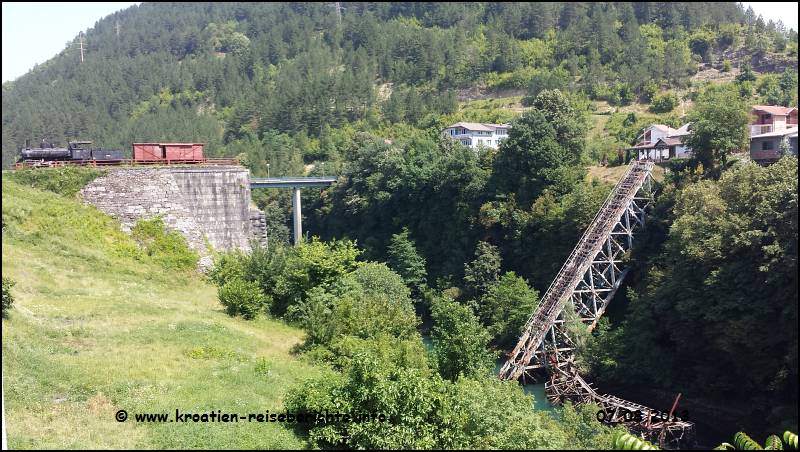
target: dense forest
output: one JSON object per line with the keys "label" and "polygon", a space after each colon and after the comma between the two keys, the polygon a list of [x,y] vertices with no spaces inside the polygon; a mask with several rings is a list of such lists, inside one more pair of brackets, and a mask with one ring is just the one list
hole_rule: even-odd
{"label": "dense forest", "polygon": [[[594,422],[591,410],[566,408],[559,422],[537,413],[522,415],[526,401],[520,389],[491,378],[495,359],[511,347],[542,294],[612,187],[589,174],[588,165],[625,163],[618,149],[634,142],[642,127],[657,120],[673,126],[692,121],[694,158],[667,164],[649,228],[629,259],[633,269],[608,316],[593,334],[581,339],[580,364],[585,372],[603,383],[675,391],[708,404],[746,406],[734,421],[759,432],[797,427],[797,159],[785,158],[771,167],[759,167],[734,152],[746,148],[750,104],[797,105],[797,33],[734,3],[651,2],[629,3],[341,3],[341,10],[332,3],[144,3],[102,19],[86,33],[86,61],[81,63],[73,46],[17,80],[3,84],[3,166],[7,166],[24,140],[92,139],[101,146],[128,149],[132,141],[205,141],[209,156],[235,156],[257,176],[337,174],[340,181],[327,190],[303,190],[304,224],[312,236],[299,248],[288,247],[288,193],[253,191],[254,200],[267,214],[271,249],[220,257],[212,274],[228,313],[249,318],[265,314],[299,325],[308,333],[301,353],[330,367],[333,373],[292,392],[286,405],[296,409],[345,406],[386,410],[401,419],[377,430],[342,430],[333,425],[309,432],[316,446],[346,444],[353,448],[464,448],[609,447],[613,431]],[[508,138],[499,149],[470,149],[441,136],[443,126],[457,121],[514,122]],[[731,76],[716,83],[697,79],[697,72],[710,70]],[[515,96],[522,107],[515,111],[497,99]],[[420,325],[434,345],[427,353],[419,337]]]}
{"label": "dense forest", "polygon": [[106,17],[85,33],[86,58],[82,64],[73,42],[57,56],[3,87],[2,139],[3,163],[6,167],[24,141],[90,139],[103,146],[129,149],[131,141],[188,140],[207,142],[212,155],[250,153],[254,160],[279,160],[270,168],[278,174],[298,171],[298,161],[284,155],[284,133],[306,161],[336,159],[335,131],[348,124],[360,130],[379,130],[401,122],[422,128],[437,127],[457,109],[458,91],[479,85],[492,89],[516,89],[534,96],[543,89],[563,89],[615,104],[652,100],[661,89],[687,87],[698,63],[764,66],[780,72],[787,58],[797,59],[797,33],[731,3],[416,3],[344,3],[340,12],[327,3],[188,4],[144,3]]}

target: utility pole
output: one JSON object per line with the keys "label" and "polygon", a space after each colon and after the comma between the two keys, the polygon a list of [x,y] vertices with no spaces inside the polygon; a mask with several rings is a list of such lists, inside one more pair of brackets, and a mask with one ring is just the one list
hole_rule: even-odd
{"label": "utility pole", "polygon": [[118,19],[116,22],[116,36],[119,37],[120,31],[120,24]]}
{"label": "utility pole", "polygon": [[336,11],[338,23],[341,24],[342,17],[341,14],[341,10],[343,9],[341,5],[341,2],[334,2],[334,7]]}
{"label": "utility pole", "polygon": [[79,35],[80,50],[81,58],[81,63],[85,62],[84,61],[84,56],[83,37],[83,32],[80,32]]}

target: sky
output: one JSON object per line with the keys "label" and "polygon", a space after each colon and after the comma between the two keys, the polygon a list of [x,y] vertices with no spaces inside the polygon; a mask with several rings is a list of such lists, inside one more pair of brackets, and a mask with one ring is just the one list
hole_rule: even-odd
{"label": "sky", "polygon": [[775,22],[781,20],[786,27],[798,30],[798,2],[742,2],[745,8],[751,5],[756,14],[761,14],[766,22],[771,19]]}
{"label": "sky", "polygon": [[139,2],[58,3],[54,2],[29,3],[16,2],[2,2],[2,82],[12,80],[26,73],[37,64],[41,64],[61,52],[80,32],[92,27],[102,18],[117,11],[124,9]]}
{"label": "sky", "polygon": [[[126,8],[139,2],[58,3],[52,2],[36,3],[2,2],[2,82],[12,80],[28,72],[36,64],[40,64],[53,57],[65,48],[68,42],[75,38],[80,31],[85,31],[102,18],[112,13]],[[766,20],[782,20],[788,28],[798,29],[798,2],[743,2],[745,7],[750,6]]]}

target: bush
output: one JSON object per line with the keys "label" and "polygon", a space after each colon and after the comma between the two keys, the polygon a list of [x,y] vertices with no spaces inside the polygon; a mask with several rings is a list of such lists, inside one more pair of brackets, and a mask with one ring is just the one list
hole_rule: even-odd
{"label": "bush", "polygon": [[645,102],[652,102],[655,97],[658,93],[659,89],[659,84],[653,80],[648,80],[642,88],[641,98]]}
{"label": "bush", "polygon": [[[305,298],[307,292],[314,287],[320,286],[325,289],[329,289],[344,276],[358,267],[356,259],[361,252],[352,241],[336,241],[324,242],[315,237],[311,241],[302,243],[298,246],[285,251],[285,260],[282,264],[281,272],[271,278],[276,278],[279,291],[274,297],[276,304],[272,309],[278,314],[283,315],[290,306],[297,303]],[[267,288],[271,286],[264,285],[262,280],[262,285],[266,293],[270,293]]]}
{"label": "bush", "polygon": [[207,274],[208,278],[217,286],[222,286],[228,282],[237,279],[245,279],[245,262],[248,257],[239,252],[233,252],[216,255],[213,268]]}
{"label": "bush", "polygon": [[263,293],[257,283],[239,279],[235,279],[228,282],[218,289],[218,296],[221,303],[226,309],[227,314],[233,316],[240,315],[246,319],[252,319],[258,316],[259,312],[266,310],[269,305],[269,300]]}
{"label": "bush", "polygon": [[132,238],[143,248],[144,252],[165,269],[174,270],[188,270],[196,268],[199,255],[189,248],[185,239],[179,232],[167,230],[161,218],[156,217],[148,220],[139,220],[132,230]]}
{"label": "bush", "polygon": [[339,333],[339,322],[336,316],[336,306],[337,297],[320,287],[315,287],[309,291],[306,300],[302,301],[296,305],[292,306],[290,311],[287,316],[298,320],[300,324],[307,334],[305,346],[318,345],[327,346]]}
{"label": "bush", "polygon": [[66,196],[72,196],[79,192],[84,186],[96,178],[105,174],[106,171],[91,168],[75,167],[63,167],[59,168],[46,168],[30,169],[11,171],[2,176],[20,184]]}
{"label": "bush", "polygon": [[364,338],[368,338],[386,335],[403,339],[417,336],[416,327],[418,322],[408,289],[400,276],[381,263],[367,263],[347,276],[343,282],[345,288],[336,303],[336,317],[343,334]]}
{"label": "bush", "polygon": [[730,60],[729,59],[725,59],[723,62],[722,68],[722,72],[730,72],[732,68],[732,64]]}
{"label": "bush", "polygon": [[369,339],[381,336],[408,339],[417,337],[416,327],[418,323],[408,289],[401,278],[382,263],[367,262],[343,278],[332,287],[317,286],[309,290],[303,300],[289,307],[286,312],[286,318],[297,321],[307,332],[306,347],[319,345],[327,348],[335,338],[350,336],[363,339]]}
{"label": "bush", "polygon": [[664,93],[666,94],[656,95],[650,107],[650,111],[656,113],[667,113],[672,111],[678,104],[678,99],[676,95],[672,93]]}
{"label": "bush", "polygon": [[2,317],[5,318],[7,317],[7,311],[12,308],[13,302],[13,296],[11,293],[11,289],[15,284],[15,282],[9,278],[2,277]]}
{"label": "bush", "polygon": [[754,81],[757,79],[756,75],[752,69],[752,67],[747,63],[743,63],[742,65],[740,74],[736,76],[736,81],[741,83],[750,81]]}

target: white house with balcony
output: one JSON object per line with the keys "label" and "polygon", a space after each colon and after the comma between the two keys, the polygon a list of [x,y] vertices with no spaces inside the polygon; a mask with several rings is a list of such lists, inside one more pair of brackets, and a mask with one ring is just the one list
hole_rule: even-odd
{"label": "white house with balcony", "polygon": [[654,124],[646,128],[637,138],[637,144],[633,147],[627,150],[637,152],[636,158],[639,160],[650,160],[657,161],[668,160],[672,158],[687,158],[691,156],[691,148],[684,144],[685,138],[691,133],[689,129],[690,124],[688,123],[676,129],[660,124]]}
{"label": "white house with balcony", "polygon": [[499,145],[508,135],[510,124],[497,124],[479,123],[459,122],[444,129],[443,134],[452,138],[464,145],[474,149],[481,147],[487,147],[497,149]]}

